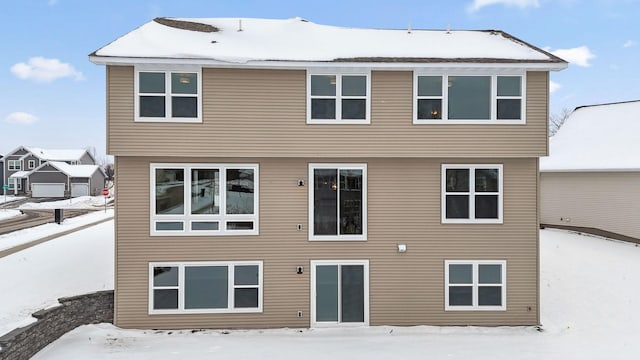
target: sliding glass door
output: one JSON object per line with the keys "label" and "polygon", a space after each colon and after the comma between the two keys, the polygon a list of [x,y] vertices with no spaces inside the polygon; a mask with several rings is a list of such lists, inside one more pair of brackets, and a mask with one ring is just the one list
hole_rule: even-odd
{"label": "sliding glass door", "polygon": [[368,324],[368,261],[312,261],[312,298],[313,314],[312,319],[313,325],[332,325],[345,324],[364,325]]}

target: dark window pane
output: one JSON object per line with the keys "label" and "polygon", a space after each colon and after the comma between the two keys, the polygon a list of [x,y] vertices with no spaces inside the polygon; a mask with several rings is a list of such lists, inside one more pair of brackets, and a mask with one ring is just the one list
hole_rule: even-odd
{"label": "dark window pane", "polygon": [[228,308],[228,270],[226,266],[195,266],[185,268],[185,309],[203,309]]}
{"label": "dark window pane", "polygon": [[497,76],[497,96],[521,96],[521,76]]}
{"label": "dark window pane", "polygon": [[469,219],[469,195],[446,195],[446,219]]}
{"label": "dark window pane", "polygon": [[193,118],[197,117],[198,112],[197,103],[197,97],[172,97],[172,117]]}
{"label": "dark window pane", "polygon": [[469,192],[469,169],[446,169],[446,192]]}
{"label": "dark window pane", "polygon": [[219,205],[220,201],[219,194],[219,169],[191,169],[191,214],[219,214]]}
{"label": "dark window pane", "polygon": [[442,119],[442,99],[418,99],[418,109],[417,119]]}
{"label": "dark window pane", "polygon": [[258,308],[258,288],[236,288],[234,292],[235,299],[234,300],[234,308]]}
{"label": "dark window pane", "polygon": [[154,267],[153,270],[154,275],[153,284],[155,286],[178,286],[178,267]]}
{"label": "dark window pane", "polygon": [[157,310],[162,309],[178,309],[178,289],[160,289],[152,291],[154,295],[153,304],[153,308]]}
{"label": "dark window pane", "polygon": [[165,117],[165,96],[140,96],[140,117]]}
{"label": "dark window pane", "polygon": [[363,234],[362,222],[363,218],[362,207],[363,197],[362,199],[363,181],[363,177],[362,170],[340,170],[340,183],[339,187],[340,193],[340,234]]}
{"label": "dark window pane", "polygon": [[341,296],[342,322],[364,322],[364,269],[362,265],[341,265]]}
{"label": "dark window pane", "polygon": [[478,306],[502,306],[502,287],[486,286],[480,286],[478,289]]}
{"label": "dark window pane", "polygon": [[181,231],[184,229],[184,225],[182,221],[176,221],[174,222],[156,222],[156,226],[155,227],[157,231]]}
{"label": "dark window pane", "polygon": [[448,119],[461,120],[467,119],[476,120],[486,120],[490,119],[491,113],[491,76],[452,76],[448,78],[449,83],[448,88],[449,101],[448,106]]}
{"label": "dark window pane", "polygon": [[165,73],[143,72],[139,72],[139,93],[165,93]]}
{"label": "dark window pane", "polygon": [[311,96],[336,96],[336,75],[311,75]]}
{"label": "dark window pane", "polygon": [[472,297],[472,286],[449,286],[449,306],[473,306]]}
{"label": "dark window pane", "polygon": [[226,190],[226,210],[227,214],[254,214],[254,169],[227,169]]}
{"label": "dark window pane", "polygon": [[184,214],[184,169],[156,169],[155,173],[156,209],[156,214]]}
{"label": "dark window pane", "polygon": [[226,225],[227,230],[253,230],[255,224],[251,221],[236,221],[234,222],[227,222]]}
{"label": "dark window pane", "polygon": [[472,266],[471,264],[449,264],[449,284],[469,284],[473,283]]}
{"label": "dark window pane", "polygon": [[442,76],[418,76],[418,96],[442,96]]}
{"label": "dark window pane", "polygon": [[498,195],[475,195],[475,217],[479,219],[498,219]]}
{"label": "dark window pane", "polygon": [[342,96],[366,96],[366,76],[342,76]]}
{"label": "dark window pane", "polygon": [[521,99],[497,99],[497,119],[500,120],[521,119]]}
{"label": "dark window pane", "polygon": [[311,119],[336,119],[336,99],[311,99]]}
{"label": "dark window pane", "polygon": [[234,268],[234,285],[259,285],[259,265],[236,265]]}
{"label": "dark window pane", "polygon": [[317,321],[338,321],[338,265],[323,265],[321,266],[316,266],[316,317]]}
{"label": "dark window pane", "polygon": [[193,73],[171,73],[172,85],[171,92],[179,94],[197,94],[197,74]]}
{"label": "dark window pane", "polygon": [[498,185],[499,169],[475,169],[475,192],[498,192]]}
{"label": "dark window pane", "polygon": [[314,235],[338,235],[337,220],[337,212],[338,208],[337,199],[337,169],[314,169]]}
{"label": "dark window pane", "polygon": [[498,264],[479,264],[479,284],[500,284],[502,276],[502,266]]}
{"label": "dark window pane", "polygon": [[366,99],[343,99],[342,102],[342,119],[366,119]]}
{"label": "dark window pane", "polygon": [[191,229],[197,231],[214,231],[219,229],[219,223],[217,222],[192,222],[191,225]]}

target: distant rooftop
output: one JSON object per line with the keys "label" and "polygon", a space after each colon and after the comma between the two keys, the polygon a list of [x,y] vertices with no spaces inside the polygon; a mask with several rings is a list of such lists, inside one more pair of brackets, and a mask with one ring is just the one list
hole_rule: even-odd
{"label": "distant rooftop", "polygon": [[585,106],[579,107],[570,115],[557,133],[550,139],[549,152],[550,156],[540,158],[540,171],[640,171],[640,100],[625,102]]}
{"label": "distant rooftop", "polygon": [[158,18],[141,26],[91,54],[91,60],[97,63],[108,63],[116,58],[168,59],[181,59],[217,61],[232,64],[245,64],[258,61],[316,62],[453,63],[518,63],[547,64],[554,70],[566,67],[565,61],[545,51],[524,42],[502,31],[490,30],[472,31],[468,30],[368,29],[321,25],[299,18],[283,20],[243,18],[214,18],[176,19]]}
{"label": "distant rooftop", "polygon": [[87,152],[83,149],[47,149],[32,147],[25,147],[26,150],[30,152],[35,156],[44,160],[55,161],[73,161],[78,160]]}

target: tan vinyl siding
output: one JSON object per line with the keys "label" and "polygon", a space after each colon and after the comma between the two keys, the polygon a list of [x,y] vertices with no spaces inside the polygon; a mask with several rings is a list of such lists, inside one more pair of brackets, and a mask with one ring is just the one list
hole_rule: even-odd
{"label": "tan vinyl siding", "polygon": [[111,154],[123,156],[191,156],[204,157],[211,153],[231,157],[375,157],[531,157],[547,155],[548,72],[527,72],[526,109],[527,125],[455,125],[413,125],[413,73],[409,71],[373,71],[371,77],[371,125],[306,125],[306,72],[302,70],[263,70],[206,68],[202,69],[203,83],[203,123],[158,123],[134,122],[134,67],[108,66],[107,76],[108,88],[108,150]]}
{"label": "tan vinyl siding", "polygon": [[541,176],[541,223],[545,224],[595,228],[636,238],[640,238],[640,228],[638,220],[640,219],[640,172],[573,172],[569,173],[543,172]]}
{"label": "tan vinyl siding", "polygon": [[[317,159],[278,158],[266,159],[175,158],[172,162],[209,162],[260,163],[260,236],[149,237],[149,166],[151,162],[168,162],[168,158],[115,157],[118,170],[116,213],[116,326],[128,328],[199,328],[308,327],[310,317],[310,260],[370,260],[370,325],[407,325],[426,324],[529,325],[538,324],[537,307],[537,202],[536,159],[429,159],[337,158]],[[216,260],[264,260],[264,295],[263,313],[242,314],[148,315],[148,262],[211,261]],[[297,179],[308,179],[308,162],[335,162],[368,163],[368,241],[309,242],[307,230],[307,208],[308,186],[297,187]],[[440,224],[440,187],[441,163],[504,163],[504,224]],[[444,311],[444,260],[507,260],[507,311]],[[407,244],[408,250],[403,255],[397,252],[397,243]],[[304,266],[304,274],[296,275],[296,266]],[[303,224],[304,231],[296,231],[296,224]],[[304,317],[298,319],[296,311],[304,311]]]}

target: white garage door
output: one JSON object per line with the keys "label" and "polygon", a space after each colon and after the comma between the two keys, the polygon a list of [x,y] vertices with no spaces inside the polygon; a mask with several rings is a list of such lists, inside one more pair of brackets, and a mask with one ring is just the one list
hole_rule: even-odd
{"label": "white garage door", "polygon": [[64,197],[65,185],[64,183],[32,183],[32,197]]}
{"label": "white garage door", "polygon": [[89,194],[89,184],[85,183],[72,183],[71,186],[71,197],[88,196]]}

